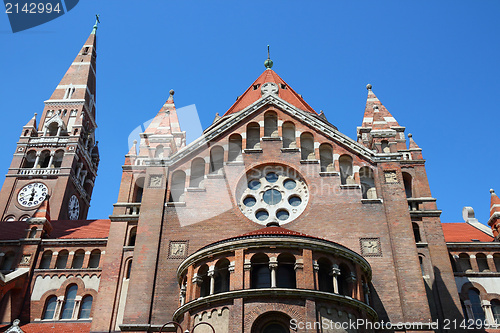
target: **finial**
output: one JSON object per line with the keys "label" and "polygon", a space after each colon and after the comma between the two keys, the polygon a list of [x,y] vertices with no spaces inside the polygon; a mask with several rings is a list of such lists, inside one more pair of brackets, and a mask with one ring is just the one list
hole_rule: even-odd
{"label": "finial", "polygon": [[269,45],[267,46],[268,50],[268,57],[266,61],[265,60],[264,64],[266,68],[267,69],[271,69],[273,65],[273,61],[270,58],[270,47]]}
{"label": "finial", "polygon": [[493,194],[495,193],[494,189],[490,189],[490,193]]}
{"label": "finial", "polygon": [[137,144],[137,140],[133,140],[133,144],[136,145]]}
{"label": "finial", "polygon": [[412,138],[412,134],[410,132],[408,135],[408,138]]}
{"label": "finial", "polygon": [[35,119],[37,117],[37,113],[35,111],[34,115]]}
{"label": "finial", "polygon": [[98,23],[100,23],[99,16],[100,15],[96,14],[96,20],[92,30],[91,34],[95,34],[98,27]]}
{"label": "finial", "polygon": [[372,85],[371,84],[367,84],[366,88],[367,90],[371,90],[372,89]]}
{"label": "finial", "polygon": [[175,92],[172,88],[169,92],[170,95],[173,96]]}

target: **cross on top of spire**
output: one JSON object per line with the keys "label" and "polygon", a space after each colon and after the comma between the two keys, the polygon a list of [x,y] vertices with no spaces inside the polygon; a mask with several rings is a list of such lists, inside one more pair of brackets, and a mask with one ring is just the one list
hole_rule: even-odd
{"label": "cross on top of spire", "polygon": [[98,14],[94,15],[96,16],[96,20],[92,30],[91,34],[95,34],[98,27],[98,23],[100,23],[99,16]]}

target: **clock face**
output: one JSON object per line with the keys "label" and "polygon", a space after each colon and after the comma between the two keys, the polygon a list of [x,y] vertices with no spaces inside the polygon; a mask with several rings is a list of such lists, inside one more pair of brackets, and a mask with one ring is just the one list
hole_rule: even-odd
{"label": "clock face", "polygon": [[46,185],[42,183],[36,182],[37,183],[32,183],[25,186],[19,191],[18,197],[18,201],[21,206],[30,208],[31,207],[36,207],[44,200],[48,193],[48,189]]}
{"label": "clock face", "polygon": [[367,240],[366,239],[362,241],[362,250],[363,254],[370,255],[376,255],[380,254],[380,245],[379,241],[375,239],[371,239]]}
{"label": "clock face", "polygon": [[71,220],[76,220],[79,218],[80,208],[79,201],[75,194],[70,197],[70,199],[68,205],[68,218]]}

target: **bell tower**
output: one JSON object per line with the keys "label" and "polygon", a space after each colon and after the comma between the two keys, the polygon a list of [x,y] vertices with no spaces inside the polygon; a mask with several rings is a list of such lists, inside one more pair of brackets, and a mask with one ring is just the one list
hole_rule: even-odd
{"label": "bell tower", "polygon": [[39,123],[37,123],[37,114],[24,126],[3,186],[0,192],[0,206],[2,210],[0,214],[2,221],[17,220],[25,220],[32,216],[43,200],[49,194],[53,220],[71,220],[86,219],[99,163],[99,153],[95,137],[96,121],[96,42],[97,20],[90,35],[49,99],[44,102],[45,105]]}

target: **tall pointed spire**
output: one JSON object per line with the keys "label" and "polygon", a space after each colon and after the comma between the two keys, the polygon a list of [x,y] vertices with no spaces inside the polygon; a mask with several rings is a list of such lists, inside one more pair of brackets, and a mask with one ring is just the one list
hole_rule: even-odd
{"label": "tall pointed spire", "polygon": [[[158,157],[165,158],[185,146],[186,142],[186,133],[181,131],[180,123],[178,118],[174,100],[174,90],[170,90],[168,99],[146,129],[141,135],[141,140],[139,148],[139,157]],[[161,148],[161,152],[157,150]]]}
{"label": "tall pointed spire", "polygon": [[500,240],[500,199],[497,195],[493,189],[490,189],[491,196],[490,203],[490,218],[488,222],[488,225],[492,228],[495,239],[498,241]]}
{"label": "tall pointed spire", "polygon": [[368,84],[366,87],[368,92],[364,114],[362,124],[357,130],[358,141],[369,148],[382,152],[382,141],[386,141],[391,142],[396,145],[395,149],[389,149],[393,152],[399,150],[406,149],[406,145],[405,140],[400,139],[398,132],[404,133],[404,127],[401,127],[397,121],[382,103],[374,93],[372,89],[372,85]]}
{"label": "tall pointed spire", "polygon": [[65,123],[68,124],[71,110],[75,110],[79,113],[76,118],[83,112],[88,117],[94,128],[96,127],[95,120],[96,86],[96,59],[97,55],[96,48],[96,35],[95,30],[97,29],[98,17],[96,15],[96,22],[92,31],[81,49],[49,99],[45,101],[45,107],[39,125],[39,131],[43,131],[43,128],[53,115],[58,112],[62,103],[67,112],[60,115]]}

